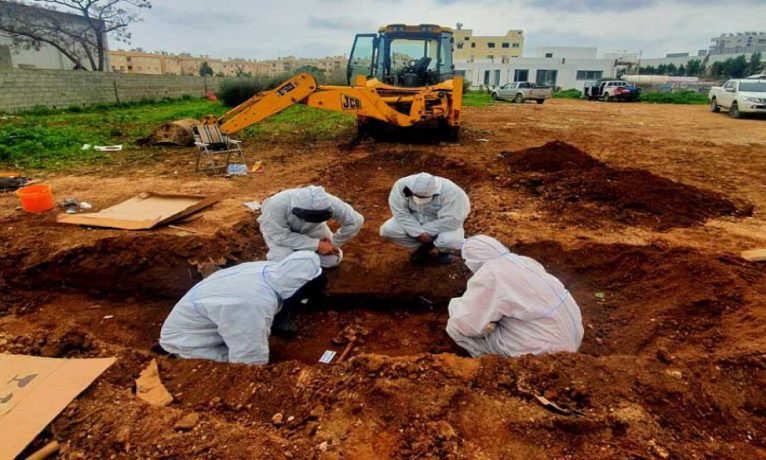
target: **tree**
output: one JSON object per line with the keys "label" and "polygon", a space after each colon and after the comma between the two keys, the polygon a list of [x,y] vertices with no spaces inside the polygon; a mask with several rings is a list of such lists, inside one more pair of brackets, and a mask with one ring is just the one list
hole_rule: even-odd
{"label": "tree", "polygon": [[131,35],[128,29],[130,25],[140,20],[138,12],[142,9],[152,7],[149,0],[4,0],[0,9],[0,30],[13,40],[13,47],[17,49],[40,49],[44,43],[53,47],[70,60],[76,69],[88,69],[96,71],[104,71],[107,62],[106,47],[107,34],[118,41],[129,42]]}
{"label": "tree", "polygon": [[235,74],[236,77],[251,77],[253,76],[252,72],[247,71],[247,72],[241,67],[237,67]]}
{"label": "tree", "polygon": [[759,51],[755,51],[751,56],[749,65],[748,74],[756,74],[761,73],[764,68],[762,61],[762,53]]}
{"label": "tree", "polygon": [[700,76],[702,67],[702,62],[698,59],[693,59],[687,62],[686,71],[685,75],[690,76]]}
{"label": "tree", "polygon": [[731,62],[729,75],[733,78],[742,78],[746,76],[749,67],[747,60],[744,55],[740,55]]}
{"label": "tree", "polygon": [[214,71],[207,61],[205,61],[200,64],[199,73],[200,76],[212,76],[214,75]]}

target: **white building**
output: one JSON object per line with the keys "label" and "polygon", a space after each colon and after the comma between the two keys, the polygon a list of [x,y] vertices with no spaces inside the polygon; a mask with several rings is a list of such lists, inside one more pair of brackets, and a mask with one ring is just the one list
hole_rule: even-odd
{"label": "white building", "polygon": [[[45,69],[71,70],[76,66],[61,52],[53,46],[42,42],[39,49],[32,47],[14,47],[12,38],[7,34],[0,32],[0,68]],[[70,32],[74,30],[87,31],[90,25],[84,17],[68,13],[44,9],[36,6],[16,3],[0,0],[0,14],[11,18],[15,15],[23,15],[28,12],[24,17],[29,19],[29,23],[35,23],[34,18],[45,18],[46,15],[56,19],[56,24]],[[104,58],[105,62],[104,71],[110,71],[107,34],[103,33]],[[92,49],[93,54],[96,55],[96,50]],[[87,62],[84,58],[82,62]]]}
{"label": "white building", "polygon": [[712,38],[713,45],[710,45],[709,54],[713,55],[720,54],[751,54],[756,51],[760,51],[766,53],[766,32],[741,32],[737,33],[722,34],[721,36]]}
{"label": "white building", "polygon": [[586,82],[604,78],[612,78],[616,76],[617,64],[614,59],[597,59],[595,48],[542,48],[538,51],[544,56],[549,55],[554,57],[527,57],[513,58],[507,63],[494,63],[489,61],[461,62],[456,62],[455,66],[457,73],[463,76],[475,88],[493,86],[499,86],[512,82],[527,81],[534,82],[540,85],[553,86],[563,89],[575,89],[582,90]]}
{"label": "white building", "polygon": [[597,47],[541,47],[537,49],[535,57],[544,58],[557,58],[580,59],[597,59]]}

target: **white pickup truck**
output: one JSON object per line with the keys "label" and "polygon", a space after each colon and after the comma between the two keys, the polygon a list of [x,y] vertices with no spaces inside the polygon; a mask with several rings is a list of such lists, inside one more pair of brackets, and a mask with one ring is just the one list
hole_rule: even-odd
{"label": "white pickup truck", "polygon": [[744,114],[761,113],[766,114],[766,78],[749,78],[747,79],[735,79],[727,81],[723,86],[717,87],[712,87],[709,92],[708,97],[711,112],[719,112],[722,108],[728,110],[729,115],[733,118],[741,118]]}
{"label": "white pickup truck", "polygon": [[504,99],[518,103],[522,103],[528,100],[535,100],[538,104],[542,104],[547,99],[552,98],[552,87],[543,86],[539,86],[531,82],[515,82],[513,83],[508,83],[502,86],[494,88],[491,94],[493,99]]}

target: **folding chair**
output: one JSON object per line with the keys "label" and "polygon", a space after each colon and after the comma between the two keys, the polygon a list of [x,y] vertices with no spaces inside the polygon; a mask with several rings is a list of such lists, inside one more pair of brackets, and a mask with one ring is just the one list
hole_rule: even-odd
{"label": "folding chair", "polygon": [[199,150],[197,155],[195,171],[199,171],[214,172],[220,170],[227,171],[229,166],[232,162],[232,154],[236,163],[246,163],[245,158],[240,146],[241,141],[232,139],[227,135],[221,132],[219,126],[215,124],[193,125],[192,130],[195,143]]}

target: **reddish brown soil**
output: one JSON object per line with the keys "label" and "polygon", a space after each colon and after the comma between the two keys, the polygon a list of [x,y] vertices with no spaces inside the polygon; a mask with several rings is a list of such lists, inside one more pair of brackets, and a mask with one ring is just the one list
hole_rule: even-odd
{"label": "reddish brown soil", "polygon": [[503,152],[510,175],[507,182],[509,186],[519,186],[548,202],[549,212],[585,223],[606,219],[629,225],[638,225],[662,231],[675,227],[697,225],[711,218],[729,215],[747,216],[752,214],[752,205],[743,202],[740,209],[730,200],[718,193],[703,190],[664,178],[645,170],[629,168],[613,168],[571,145],[563,142],[552,142],[542,146],[515,152]]}
{"label": "reddish brown soil", "polygon": [[[28,215],[16,210],[15,197],[0,195],[0,351],[62,357],[118,356],[118,362],[70,406],[35,440],[30,450],[56,438],[64,447],[62,458],[524,458],[765,458],[766,450],[766,266],[740,260],[738,251],[766,245],[765,123],[716,116],[699,107],[604,104],[554,100],[544,106],[503,104],[466,112],[466,134],[460,144],[305,144],[298,141],[248,146],[247,156],[265,160],[267,173],[232,180],[194,175],[190,149],[148,149],[137,157],[118,157],[117,165],[53,175],[30,172],[53,186],[57,196],[77,196],[101,208],[145,190],[222,194],[223,202],[179,224],[199,233],[164,228],[146,233],[57,226],[53,215]],[[330,296],[325,308],[298,313],[299,336],[290,340],[271,337],[272,364],[260,367],[169,359],[149,352],[173,303],[200,278],[194,262],[212,257],[230,265],[263,257],[265,249],[252,215],[240,202],[264,198],[281,189],[308,183],[322,184],[366,215],[366,227],[345,249],[347,260],[330,275]],[[518,358],[467,358],[444,334],[447,301],[461,292],[469,275],[463,266],[417,268],[407,263],[407,252],[381,241],[376,232],[388,215],[386,198],[396,178],[423,170],[449,177],[467,189],[473,204],[467,232],[492,234],[520,253],[536,258],[567,285],[582,309],[586,333],[580,353]],[[148,408],[132,395],[133,380],[152,358],[158,359],[162,378],[176,400],[167,409]],[[341,351],[354,331],[359,335],[348,362],[323,365],[316,362],[325,350]],[[545,408],[535,396],[542,396],[584,415],[564,415]],[[192,413],[200,417],[193,430],[173,426]],[[609,136],[583,129],[596,123],[604,126]],[[702,132],[719,141],[700,141],[689,134]],[[752,217],[746,216],[745,202],[756,205]],[[284,415],[282,424],[271,423],[276,413]]]}

